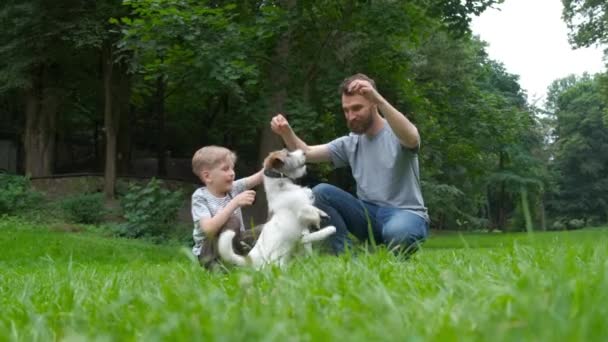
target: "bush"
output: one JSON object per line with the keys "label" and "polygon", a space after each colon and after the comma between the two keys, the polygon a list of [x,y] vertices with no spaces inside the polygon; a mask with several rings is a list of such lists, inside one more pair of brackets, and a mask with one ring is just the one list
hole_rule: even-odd
{"label": "bush", "polygon": [[579,229],[584,227],[585,223],[585,221],[581,219],[573,219],[568,222],[568,228],[571,229]]}
{"label": "bush", "polygon": [[126,223],[122,224],[119,231],[119,235],[128,237],[137,238],[143,237],[150,238],[165,238],[170,230],[172,224],[176,221],[179,208],[181,206],[183,195],[182,191],[171,191],[162,187],[162,182],[153,178],[146,186],[141,186],[134,184],[130,184],[127,192],[121,200],[121,205],[123,209],[123,213]]}
{"label": "bush", "polygon": [[556,220],[551,226],[552,230],[564,230],[566,229],[566,225],[560,220]]}
{"label": "bush", "polygon": [[62,201],[61,206],[65,215],[72,221],[76,223],[92,224],[96,224],[101,222],[106,212],[104,207],[103,194],[99,193],[91,193],[89,194],[83,194],[70,197]]}
{"label": "bush", "polygon": [[602,223],[601,219],[599,216],[595,215],[596,216],[591,216],[587,218],[586,219],[585,225],[591,227],[597,227],[601,225]]}
{"label": "bush", "polygon": [[31,189],[31,185],[28,177],[0,173],[0,214],[13,214],[19,211],[40,205],[39,204],[42,200],[42,194]]}

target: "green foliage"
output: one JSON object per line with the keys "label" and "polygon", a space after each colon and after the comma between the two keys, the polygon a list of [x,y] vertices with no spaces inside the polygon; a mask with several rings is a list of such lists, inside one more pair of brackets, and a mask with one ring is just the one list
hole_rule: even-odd
{"label": "green foliage", "polygon": [[29,177],[0,173],[0,215],[5,214],[14,214],[24,210],[31,209],[39,206],[42,199],[42,195],[31,188]]}
{"label": "green foliage", "polygon": [[551,225],[552,230],[565,230],[567,227],[565,223],[561,220],[557,220],[553,222],[552,227]]}
{"label": "green foliage", "polygon": [[554,141],[552,145],[553,158],[550,165],[554,177],[549,202],[549,210],[555,215],[563,216],[569,219],[579,219],[583,217],[599,217],[602,222],[606,222],[608,218],[608,181],[606,177],[608,173],[608,129],[603,120],[607,106],[607,99],[602,96],[599,76],[592,77],[587,74],[580,77],[568,77],[564,79],[555,81],[550,88],[549,95],[549,107],[555,120]]}
{"label": "green foliage", "polygon": [[[129,127],[118,148],[128,162],[128,151],[143,151],[146,156],[171,152],[172,157],[189,157],[200,145],[223,144],[239,152],[243,164],[258,165],[260,145],[272,111],[284,111],[298,134],[309,144],[324,143],[347,132],[336,87],[346,76],[361,71],[375,79],[381,93],[416,124],[422,136],[421,164],[425,195],[435,229],[504,227],[507,221],[518,215],[519,191],[522,185],[527,188],[532,209],[539,202],[546,187],[546,174],[537,125],[516,76],[508,73],[503,66],[487,57],[484,43],[469,34],[470,19],[501,0],[429,1],[239,1],[158,0],[102,1],[64,1],[60,7],[40,0],[9,1],[0,8],[0,56],[9,66],[0,68],[1,87],[23,89],[32,85],[32,73],[44,76],[44,89],[62,90],[62,115],[58,119],[58,137],[83,143],[93,151],[103,133],[99,117],[103,105],[98,62],[102,51],[111,53],[119,67],[130,65],[130,108],[122,108],[122,127]],[[314,170],[318,179],[332,179],[327,164]],[[158,142],[149,136],[158,134]]]}
{"label": "green foliage", "polygon": [[573,219],[568,222],[568,227],[571,229],[580,229],[584,227],[585,223],[585,221],[581,219]]}
{"label": "green foliage", "polygon": [[159,340],[182,341],[248,340],[279,341],[291,340],[330,341],[337,340],[360,341],[410,340],[435,341],[555,341],[568,340],[601,341],[608,333],[605,319],[608,314],[608,281],[605,270],[608,253],[608,230],[600,229],[538,234],[464,234],[435,236],[409,261],[400,260],[384,250],[373,253],[358,252],[356,259],[349,255],[296,259],[286,270],[268,269],[257,272],[246,269],[232,269],[227,272],[210,273],[200,268],[189,252],[174,246],[154,245],[141,241],[102,238],[88,233],[77,234],[50,232],[40,225],[8,218],[0,221],[0,280],[2,284],[0,328],[7,340],[23,341],[64,339],[69,340]]}
{"label": "green foliage", "polygon": [[126,221],[118,231],[119,235],[132,238],[166,238],[174,226],[178,210],[182,204],[183,196],[182,190],[172,191],[163,187],[163,182],[153,179],[144,186],[134,184],[130,184],[128,191],[120,200],[121,205],[123,209],[123,214]]}
{"label": "green foliage", "polygon": [[436,229],[469,229],[473,230],[486,228],[490,225],[487,219],[478,217],[471,215],[467,212],[466,208],[459,204],[467,201],[464,192],[460,190],[455,186],[444,184],[436,184],[432,182],[423,181],[422,186],[424,190],[424,195],[425,205],[433,210],[431,211]]}
{"label": "green foliage", "polygon": [[[116,18],[113,22],[119,25],[122,38],[118,46],[122,54],[133,56],[128,61],[134,76],[132,102],[142,109],[144,117],[149,116],[148,105],[159,100],[155,92],[161,79],[166,89],[164,98],[167,120],[168,149],[183,155],[191,155],[192,151],[201,145],[217,143],[221,141],[235,150],[254,150],[259,126],[241,124],[252,121],[264,111],[265,99],[261,92],[262,62],[268,54],[272,39],[279,28],[274,19],[282,12],[275,6],[259,6],[253,3],[218,3],[210,6],[209,2],[165,0],[125,1],[131,13],[128,17]],[[250,154],[252,161],[257,158],[255,152]]]}
{"label": "green foliage", "polygon": [[72,221],[76,223],[95,224],[100,223],[105,215],[104,200],[102,193],[90,193],[88,194],[82,194],[73,196],[63,200],[61,206],[66,216]]}
{"label": "green foliage", "polygon": [[[508,73],[502,65],[489,59],[485,51],[484,43],[470,37],[455,38],[444,32],[440,32],[422,44],[416,52],[412,72],[415,85],[413,90],[417,97],[410,95],[408,101],[415,106],[408,115],[417,125],[422,137],[421,164],[424,183],[423,192],[431,214],[433,224],[437,227],[455,228],[459,226],[468,227],[476,225],[505,228],[509,218],[514,215],[523,215],[523,211],[517,211],[521,184],[527,186],[532,202],[544,191],[543,181],[546,177],[542,161],[534,154],[542,149],[542,143],[532,108],[527,107],[525,94],[519,86],[517,76]],[[437,191],[443,185],[453,187],[461,193],[457,198]]]}
{"label": "green foliage", "polygon": [[65,39],[76,21],[80,18],[78,5],[73,1],[65,1],[63,6],[57,6],[46,1],[36,0],[5,0],[0,7],[0,57],[3,61],[3,65],[0,69],[0,93],[12,89],[28,89],[40,86],[38,78],[44,78],[44,87],[49,86],[61,87],[59,82],[63,64],[73,56],[70,44]]}
{"label": "green foliage", "polygon": [[570,31],[569,37],[572,44],[578,47],[587,47],[596,44],[603,44],[608,43],[608,5],[605,1],[591,0],[561,0],[564,6],[563,13],[563,17],[567,24]]}

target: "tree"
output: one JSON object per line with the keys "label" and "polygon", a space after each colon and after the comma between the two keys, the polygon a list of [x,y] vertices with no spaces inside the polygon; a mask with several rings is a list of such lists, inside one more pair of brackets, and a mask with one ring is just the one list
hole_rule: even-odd
{"label": "tree", "polygon": [[554,81],[549,89],[548,102],[548,108],[555,117],[556,123],[554,141],[554,154],[551,168],[555,175],[554,190],[551,195],[550,210],[556,216],[566,220],[575,219],[583,219],[606,222],[608,218],[608,181],[605,176],[608,172],[608,127],[605,120],[606,100],[601,94],[600,87],[600,76],[590,76],[586,74],[580,77],[573,76]]}
{"label": "tree", "polygon": [[604,1],[592,0],[561,0],[564,6],[563,13],[563,18],[566,22],[570,31],[569,38],[571,43],[577,47],[587,47],[596,44],[604,44],[608,43],[608,3]]}
{"label": "tree", "polygon": [[[268,129],[268,119],[277,112],[284,111],[301,137],[311,144],[325,142],[347,132],[336,87],[345,77],[360,71],[373,77],[384,95],[418,125],[424,142],[421,155],[425,196],[428,200],[435,227],[482,227],[491,224],[502,228],[527,207],[523,199],[534,205],[542,192],[535,182],[543,176],[534,151],[538,148],[537,129],[516,76],[508,74],[501,65],[487,58],[484,44],[469,34],[469,19],[500,0],[335,1],[268,1],[130,0],[121,7],[118,0],[90,2],[61,0],[62,12],[72,14],[70,18],[48,17],[57,28],[58,41],[46,41],[41,53],[51,64],[69,71],[52,77],[67,94],[61,121],[71,131],[90,132],[90,121],[100,127],[102,110],[104,115],[106,193],[111,195],[115,176],[116,146],[121,144],[121,134],[127,133],[140,154],[158,156],[158,174],[162,174],[167,154],[189,157],[200,145],[221,144],[239,152],[238,175],[256,170],[269,150],[280,147],[280,141]],[[348,189],[353,182],[341,172],[331,172],[330,167],[310,167],[310,180],[336,182]],[[8,28],[0,37],[8,44],[0,52],[10,58],[12,53],[26,54],[26,41]],[[42,2],[28,0],[37,7],[31,14],[50,13]],[[0,73],[13,74],[22,59],[12,58],[12,68],[1,68]],[[121,129],[127,110],[134,123],[129,131]],[[265,218],[266,212],[261,206],[255,216],[258,221]],[[9,89],[26,89],[13,84]],[[20,6],[11,1],[13,11]],[[23,44],[12,48],[9,42]]]}
{"label": "tree", "polygon": [[491,226],[503,229],[513,226],[520,212],[522,187],[529,193],[533,202],[542,191],[542,168],[539,161],[533,153],[542,147],[532,110],[527,107],[525,94],[519,86],[517,76],[507,73],[502,65],[488,58],[484,44],[470,35],[456,38],[446,32],[439,32],[426,41],[416,53],[414,67],[410,73],[415,83],[413,89],[422,99],[411,96],[423,141],[422,158],[425,199],[431,209],[432,220],[437,228],[461,226],[481,228]]}
{"label": "tree", "polygon": [[[122,6],[122,0],[105,0],[92,2],[83,2],[79,8],[80,17],[78,21],[74,22],[66,38],[73,43],[75,49],[93,50],[101,65],[101,80],[103,91],[103,116],[105,140],[104,187],[104,194],[107,199],[113,199],[116,181],[117,168],[116,164],[117,158],[118,135],[121,130],[121,117],[128,107],[130,96],[130,88],[125,59],[129,57],[119,55],[116,45],[120,37],[116,28],[111,27],[110,20],[115,17],[120,17],[127,14],[126,8]],[[122,59],[122,63],[118,63],[118,59]]]}
{"label": "tree", "polygon": [[65,94],[60,77],[65,73],[65,65],[70,56],[67,42],[62,39],[73,17],[73,1],[63,1],[59,4],[36,0],[22,1],[7,0],[0,6],[0,58],[4,64],[0,71],[0,92],[6,92],[16,88],[25,102],[25,124],[24,141],[26,174],[33,176],[45,176],[51,174],[54,160],[57,119],[58,112],[62,105]]}

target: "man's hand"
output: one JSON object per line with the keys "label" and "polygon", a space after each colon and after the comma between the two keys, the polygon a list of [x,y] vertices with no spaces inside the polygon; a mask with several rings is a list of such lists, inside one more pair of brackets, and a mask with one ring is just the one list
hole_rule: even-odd
{"label": "man's hand", "polygon": [[389,102],[385,100],[371,84],[369,81],[358,79],[351,82],[348,87],[348,92],[351,94],[357,94],[362,96],[377,106],[380,113],[382,113],[402,145],[408,148],[413,149],[417,148],[420,144],[420,136],[416,127],[411,123],[408,118],[392,106]]}
{"label": "man's hand", "polygon": [[330,153],[327,145],[323,145],[309,146],[297,136],[285,118],[282,114],[278,114],[271,119],[271,130],[280,136],[285,144],[288,150],[292,151],[296,149],[302,150],[306,155],[307,162],[315,162],[330,161]]}
{"label": "man's hand", "polygon": [[249,206],[253,204],[255,197],[256,192],[253,190],[246,190],[234,197],[232,201],[239,207]]}
{"label": "man's hand", "polygon": [[362,80],[358,79],[351,82],[348,87],[348,92],[352,94],[357,94],[361,95],[373,103],[379,105],[384,99],[378,92],[371,84],[368,80]]}
{"label": "man's hand", "polygon": [[271,123],[271,128],[274,133],[282,137],[283,137],[293,131],[289,124],[287,120],[282,114],[278,114],[272,118]]}

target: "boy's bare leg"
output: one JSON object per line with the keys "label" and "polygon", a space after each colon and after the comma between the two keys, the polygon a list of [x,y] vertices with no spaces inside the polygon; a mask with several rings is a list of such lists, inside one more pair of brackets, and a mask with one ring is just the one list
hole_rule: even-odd
{"label": "boy's bare leg", "polygon": [[240,243],[241,239],[240,222],[233,214],[230,218],[219,231],[217,236],[213,237],[208,237],[204,240],[201,252],[199,256],[199,261],[202,266],[209,270],[215,267],[220,261],[217,242],[220,234],[227,230],[232,230],[236,234],[233,240],[233,248],[236,253],[242,255],[246,254]]}
{"label": "boy's bare leg", "polygon": [[248,229],[241,233],[240,244],[244,252],[240,255],[245,255],[252,249],[256,242],[262,230],[263,225],[259,225],[252,228]]}

